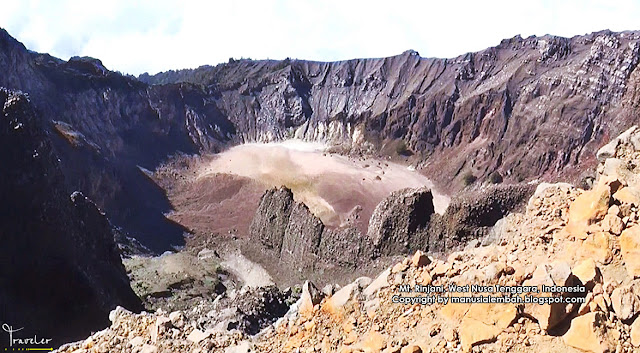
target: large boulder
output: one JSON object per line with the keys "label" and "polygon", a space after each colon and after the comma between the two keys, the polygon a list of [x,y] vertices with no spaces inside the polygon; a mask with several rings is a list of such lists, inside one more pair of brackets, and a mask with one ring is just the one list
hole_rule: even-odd
{"label": "large boulder", "polygon": [[424,230],[428,225],[431,217],[434,213],[433,196],[429,188],[421,188],[417,189],[405,189],[394,192],[377,206],[373,213],[369,223],[368,236],[379,253],[385,255],[394,255],[407,252],[413,249],[423,248],[418,233]]}
{"label": "large boulder", "polygon": [[577,198],[571,205],[569,211],[569,218],[566,230],[573,238],[580,239],[585,239],[587,235],[586,228],[590,225],[603,219],[607,213],[609,208],[612,191],[611,186],[604,183],[600,183],[592,190],[586,191]]}
{"label": "large boulder", "polygon": [[566,345],[588,352],[599,353],[605,353],[613,350],[613,346],[606,327],[606,316],[601,312],[594,312],[575,318],[571,322],[569,330],[563,335],[563,339]]}
{"label": "large boulder", "polygon": [[[581,284],[579,279],[571,273],[571,269],[567,263],[561,262],[542,264],[538,265],[531,278],[525,281],[522,285],[529,286],[540,286],[544,285],[549,286],[573,286]],[[541,330],[548,331],[554,328],[573,312],[577,307],[573,304],[555,303],[546,305],[534,304],[525,304],[523,312],[527,315],[537,320]],[[559,296],[566,297],[573,296],[574,293],[566,292],[553,293],[554,297]],[[537,295],[544,296],[549,294],[542,292]]]}
{"label": "large boulder", "polygon": [[628,320],[636,316],[637,313],[640,312],[640,281],[637,280],[625,286],[622,286],[614,289],[611,295],[611,305],[617,317],[621,320]]}
{"label": "large boulder", "polygon": [[632,278],[636,278],[640,277],[640,225],[636,225],[623,231],[619,239],[622,256],[628,273]]}
{"label": "large boulder", "polygon": [[459,335],[462,346],[467,349],[474,345],[493,341],[501,333],[517,318],[518,314],[516,306],[511,304],[479,304],[477,303],[470,306],[459,327]]}

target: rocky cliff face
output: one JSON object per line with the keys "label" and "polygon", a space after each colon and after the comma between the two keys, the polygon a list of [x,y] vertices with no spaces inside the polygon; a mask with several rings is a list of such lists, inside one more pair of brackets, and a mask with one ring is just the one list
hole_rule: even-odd
{"label": "rocky cliff face", "polygon": [[196,153],[202,150],[216,151],[227,138],[227,134],[234,133],[233,125],[220,113],[205,92],[188,84],[177,84],[153,88],[132,78],[106,70],[99,60],[88,58],[74,58],[65,62],[47,55],[31,52],[1,29],[0,34],[0,85],[29,93],[45,129],[52,132],[51,139],[61,161],[62,171],[73,188],[84,192],[106,211],[113,222],[154,250],[161,251],[183,243],[184,228],[166,219],[163,214],[171,208],[163,190],[150,180],[147,170],[152,170],[170,155],[177,153]]}
{"label": "rocky cliff face", "polygon": [[26,95],[0,89],[0,104],[3,108],[0,120],[0,162],[1,167],[0,200],[0,238],[3,242],[0,251],[0,319],[16,328],[24,327],[20,335],[54,338],[53,345],[84,336],[107,325],[109,311],[119,304],[137,311],[141,309],[140,302],[131,289],[115,243],[110,223],[94,204],[80,192],[70,192],[57,155],[52,146],[49,134],[44,129]]}
{"label": "rocky cliff face", "polygon": [[450,59],[423,58],[411,50],[395,57],[326,63],[297,60],[271,61],[240,60],[221,65],[135,78],[108,71],[96,58],[74,58],[65,62],[45,54],[32,53],[2,30],[0,34],[0,85],[29,92],[49,129],[58,133],[53,139],[69,182],[95,200],[119,226],[157,251],[181,244],[184,229],[163,216],[171,207],[162,190],[149,180],[144,170],[154,170],[169,154],[217,151],[227,145],[251,141],[272,141],[295,137],[338,144],[347,150],[409,155],[441,187],[455,190],[461,186],[463,175],[473,175],[482,179],[496,172],[508,181],[531,179],[578,179],[596,164],[592,154],[604,141],[638,120],[640,39],[639,32],[616,33],[605,31],[568,39],[550,36],[506,39],[496,47]]}

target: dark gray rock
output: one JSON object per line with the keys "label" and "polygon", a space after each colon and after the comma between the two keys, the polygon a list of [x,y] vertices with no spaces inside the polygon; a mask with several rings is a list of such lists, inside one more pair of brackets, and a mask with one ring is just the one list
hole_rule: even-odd
{"label": "dark gray rock", "polygon": [[330,228],[324,226],[319,218],[313,215],[304,204],[294,202],[292,192],[286,188],[272,189],[265,192],[253,220],[250,237],[261,241],[266,246],[279,249],[271,244],[283,244],[276,253],[282,264],[304,274],[326,265],[333,267],[354,268],[359,265],[366,264],[381,256],[393,256],[421,250],[434,254],[445,254],[462,247],[471,241],[478,243],[486,236],[497,221],[525,204],[534,191],[534,186],[526,184],[487,185],[481,189],[464,191],[453,199],[443,215],[435,214],[432,194],[429,188],[405,189],[394,192],[377,206],[371,218],[367,234],[363,235],[353,226]]}
{"label": "dark gray rock", "polygon": [[515,211],[524,205],[535,190],[535,186],[526,184],[509,184],[507,185],[494,185],[478,190],[469,190],[453,197],[448,207],[443,215],[435,214],[430,223],[427,232],[425,232],[424,249],[431,252],[448,252],[463,246],[469,241],[476,239],[481,239],[489,234],[490,229],[502,218],[509,213]]}
{"label": "dark gray rock", "polygon": [[318,261],[332,265],[352,267],[360,262],[372,258],[370,241],[359,232],[355,226],[349,226],[331,229],[326,227],[319,218],[312,214],[306,205],[302,203],[295,202],[291,190],[285,187],[267,190],[263,195],[250,227],[250,237],[261,241],[263,245],[276,250],[281,262],[299,271],[305,271],[312,270]]}
{"label": "dark gray rock", "polygon": [[325,228],[320,243],[319,256],[325,261],[332,265],[341,266],[348,268],[352,268],[359,264],[365,263],[370,259],[374,258],[373,247],[369,238],[362,235],[360,231],[354,226],[345,226],[347,227],[333,229]]}
{"label": "dark gray rock", "polygon": [[283,242],[288,226],[291,213],[294,203],[293,194],[290,189],[282,187],[280,188],[267,190],[262,196],[257,210],[250,226],[250,234],[252,238],[260,241],[269,248],[275,249],[278,253],[282,250]]}
{"label": "dark gray rock", "polygon": [[281,292],[275,285],[266,287],[252,288],[247,287],[222,294],[214,302],[207,302],[201,301],[190,310],[184,311],[186,315],[197,319],[197,324],[202,330],[213,329],[231,330],[236,329],[253,336],[286,314],[292,304],[297,300],[299,296],[294,296],[290,288]]}
{"label": "dark gray rock", "polygon": [[325,227],[321,220],[310,212],[307,206],[302,203],[295,203],[292,208],[287,226],[285,232],[280,255],[281,260],[297,268],[310,269],[317,260],[319,252],[319,247]]}
{"label": "dark gray rock", "polygon": [[394,192],[377,206],[372,215],[367,234],[377,252],[382,255],[395,255],[422,248],[422,244],[416,236],[428,226],[431,218],[434,213],[433,196],[429,188],[421,188],[419,189],[405,189]]}

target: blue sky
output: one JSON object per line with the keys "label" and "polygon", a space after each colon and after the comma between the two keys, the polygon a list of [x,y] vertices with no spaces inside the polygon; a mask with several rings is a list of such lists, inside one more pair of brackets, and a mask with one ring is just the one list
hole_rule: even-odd
{"label": "blue sky", "polygon": [[452,57],[498,44],[500,40],[520,34],[524,36],[551,34],[566,36],[578,35],[606,29],[618,31],[640,29],[640,1],[636,0],[479,1],[455,0],[442,1],[376,0],[361,1],[335,0],[313,1],[296,0],[224,1],[157,0],[151,1],[113,0],[104,1],[72,0],[19,0],[4,4],[0,16],[0,25],[30,49],[66,59],[75,55],[97,57],[110,69],[132,74],[163,71],[226,62],[229,57],[242,57],[282,59],[286,57],[327,61],[367,57],[391,56],[409,49],[417,50],[423,57]]}

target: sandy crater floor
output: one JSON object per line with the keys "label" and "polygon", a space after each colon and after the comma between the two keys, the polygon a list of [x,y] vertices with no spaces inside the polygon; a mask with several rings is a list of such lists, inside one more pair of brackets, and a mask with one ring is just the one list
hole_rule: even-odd
{"label": "sandy crater floor", "polygon": [[[284,185],[292,189],[295,199],[304,202],[327,226],[341,226],[359,204],[362,208],[360,216],[363,224],[367,223],[376,205],[395,190],[427,186],[434,190],[433,183],[424,175],[403,165],[374,159],[354,158],[325,152],[325,147],[319,144],[292,140],[281,143],[263,144],[248,144],[237,146],[217,155],[212,159],[195,170],[195,182],[200,183],[212,179],[220,179],[222,175],[231,175],[252,180],[265,189]],[[449,202],[449,198],[434,191],[434,203],[436,212],[443,213]]]}

